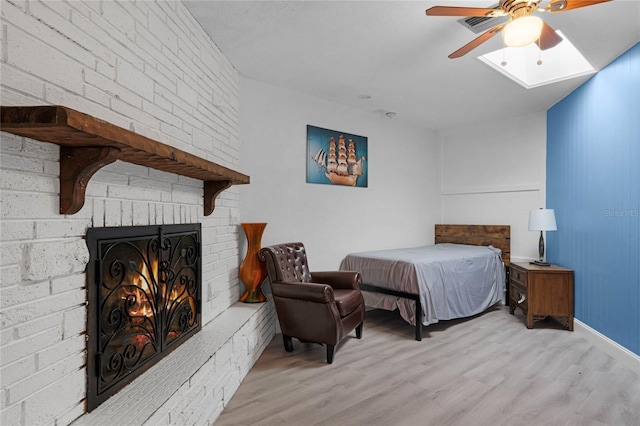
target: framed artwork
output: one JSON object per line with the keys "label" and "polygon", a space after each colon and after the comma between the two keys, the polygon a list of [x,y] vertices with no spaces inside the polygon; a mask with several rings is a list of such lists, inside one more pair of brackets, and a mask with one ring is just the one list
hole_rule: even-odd
{"label": "framed artwork", "polygon": [[367,148],[367,137],[360,136],[338,131],[307,125],[307,183],[364,187],[368,187]]}

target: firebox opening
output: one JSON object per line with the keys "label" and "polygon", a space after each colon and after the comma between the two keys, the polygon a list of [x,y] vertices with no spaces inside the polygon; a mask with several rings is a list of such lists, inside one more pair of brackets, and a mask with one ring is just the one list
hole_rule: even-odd
{"label": "firebox opening", "polygon": [[90,254],[87,275],[88,308],[87,323],[87,411],[91,411],[125,386],[201,329],[201,224],[184,224],[179,225],[92,228],[87,231],[87,242]]}

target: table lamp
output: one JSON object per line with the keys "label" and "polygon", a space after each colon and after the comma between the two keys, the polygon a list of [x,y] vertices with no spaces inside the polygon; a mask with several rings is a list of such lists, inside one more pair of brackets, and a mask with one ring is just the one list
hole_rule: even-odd
{"label": "table lamp", "polygon": [[530,263],[542,266],[550,266],[550,263],[544,261],[545,244],[543,234],[544,231],[557,231],[554,209],[541,209],[530,210],[529,217],[529,223],[528,227],[529,231],[540,231],[540,235],[538,248],[539,254],[539,260]]}

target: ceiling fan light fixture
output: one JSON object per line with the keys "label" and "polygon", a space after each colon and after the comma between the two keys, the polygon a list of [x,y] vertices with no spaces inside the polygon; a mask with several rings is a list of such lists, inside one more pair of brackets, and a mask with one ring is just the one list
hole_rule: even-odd
{"label": "ceiling fan light fixture", "polygon": [[515,18],[507,23],[503,30],[503,39],[505,44],[510,47],[521,47],[532,43],[539,39],[543,26],[543,21],[541,18],[534,16],[524,16]]}

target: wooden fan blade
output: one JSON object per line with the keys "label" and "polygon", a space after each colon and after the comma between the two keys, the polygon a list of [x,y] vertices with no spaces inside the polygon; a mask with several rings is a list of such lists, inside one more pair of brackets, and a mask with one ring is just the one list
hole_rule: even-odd
{"label": "wooden fan blade", "polygon": [[556,33],[546,22],[544,22],[540,37],[538,41],[538,45],[541,50],[545,50],[553,47],[560,43],[564,39]]}
{"label": "wooden fan blade", "polygon": [[506,14],[500,9],[480,8],[445,6],[435,6],[426,10],[426,15],[431,16],[460,16],[469,17],[473,16],[482,17],[504,16]]}
{"label": "wooden fan blade", "polygon": [[563,12],[575,9],[607,2],[611,1],[613,0],[552,0],[545,8],[544,10],[552,13]]}
{"label": "wooden fan blade", "polygon": [[490,39],[503,29],[506,24],[500,24],[490,29],[478,37],[454,52],[448,56],[451,59],[457,58],[462,56],[469,52]]}

